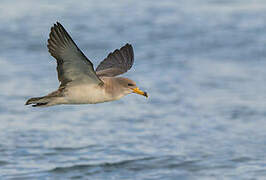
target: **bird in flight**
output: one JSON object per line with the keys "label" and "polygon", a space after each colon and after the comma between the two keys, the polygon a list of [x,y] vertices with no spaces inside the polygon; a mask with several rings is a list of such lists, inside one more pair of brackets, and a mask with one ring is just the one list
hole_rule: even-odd
{"label": "bird in flight", "polygon": [[134,60],[134,55],[132,46],[129,44],[124,45],[123,47],[112,52],[101,62],[95,70],[94,70],[92,62],[85,56],[62,25],[58,21],[51,29],[47,46],[51,55],[57,60],[57,71],[60,84],[59,89],[45,96],[30,98],[25,105],[31,105],[34,107],[44,107],[62,104],[94,104],[117,100],[130,93],[136,93],[148,97],[147,93],[142,91],[138,88],[133,80],[126,78],[117,76],[126,72],[132,67]]}

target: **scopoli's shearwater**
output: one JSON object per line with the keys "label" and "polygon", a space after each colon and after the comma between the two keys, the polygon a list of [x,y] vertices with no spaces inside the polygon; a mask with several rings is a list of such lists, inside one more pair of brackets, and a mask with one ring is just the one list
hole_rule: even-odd
{"label": "scopoli's shearwater", "polygon": [[110,101],[117,100],[130,93],[136,93],[148,97],[147,93],[140,90],[134,81],[123,77],[115,77],[118,75],[125,73],[132,67],[134,60],[134,55],[132,45],[127,44],[118,50],[118,49],[108,55],[99,65],[95,71],[91,62],[81,51],[61,24],[58,21],[51,29],[47,46],[51,55],[57,60],[57,66],[58,78],[61,84],[57,90],[45,96],[41,97],[30,98],[26,103],[26,105],[32,104],[33,107],[44,107],[62,104],[92,104]]}

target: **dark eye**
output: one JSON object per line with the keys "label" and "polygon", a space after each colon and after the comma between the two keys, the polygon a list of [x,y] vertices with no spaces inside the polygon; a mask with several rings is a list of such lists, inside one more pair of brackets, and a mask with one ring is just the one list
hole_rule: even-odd
{"label": "dark eye", "polygon": [[129,83],[128,86],[135,86],[133,84]]}

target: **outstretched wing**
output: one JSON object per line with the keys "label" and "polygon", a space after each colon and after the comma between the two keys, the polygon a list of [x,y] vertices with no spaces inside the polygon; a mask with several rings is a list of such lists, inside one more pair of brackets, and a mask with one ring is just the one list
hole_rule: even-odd
{"label": "outstretched wing", "polygon": [[134,61],[134,55],[132,46],[130,44],[126,44],[126,45],[119,49],[120,50],[117,49],[113,52],[108,55],[98,66],[96,69],[96,74],[99,76],[107,76],[111,77],[116,76],[123,73],[127,72],[132,66]]}
{"label": "outstretched wing", "polygon": [[58,78],[62,86],[72,81],[78,81],[83,82],[94,83],[98,84],[102,82],[98,77],[95,72],[93,68],[93,64],[86,57],[78,47],[64,28],[58,21],[51,29],[51,31],[49,35],[48,44],[47,46],[51,55],[57,60],[57,66]]}

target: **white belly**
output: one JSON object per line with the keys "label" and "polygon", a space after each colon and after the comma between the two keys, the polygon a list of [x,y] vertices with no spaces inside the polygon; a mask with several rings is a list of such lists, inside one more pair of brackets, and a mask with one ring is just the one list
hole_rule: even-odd
{"label": "white belly", "polygon": [[104,89],[98,86],[94,85],[76,85],[78,86],[73,86],[67,87],[67,89],[65,93],[65,98],[68,104],[93,104],[98,103],[115,100],[111,97],[106,93],[105,93]]}

